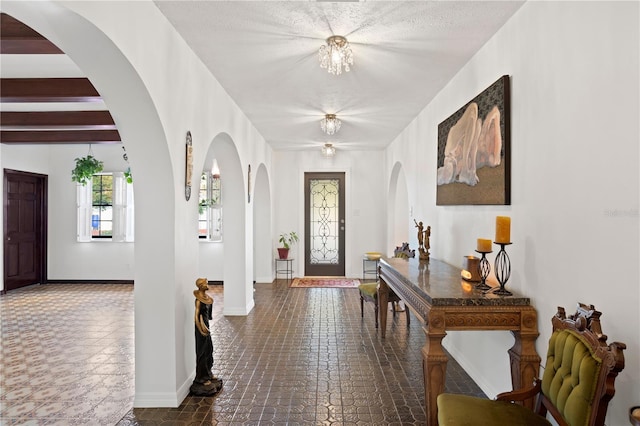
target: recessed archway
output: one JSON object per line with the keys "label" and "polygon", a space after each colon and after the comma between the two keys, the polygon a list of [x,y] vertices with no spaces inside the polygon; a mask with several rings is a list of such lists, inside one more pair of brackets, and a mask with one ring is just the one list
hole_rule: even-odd
{"label": "recessed archway", "polygon": [[[393,167],[389,182],[388,192],[389,204],[387,229],[388,247],[390,248],[398,246],[404,242],[409,242],[409,236],[411,209],[409,205],[407,183],[405,175],[401,163],[396,162]],[[387,254],[392,255],[392,253]]]}
{"label": "recessed archway", "polygon": [[272,227],[271,204],[271,194],[268,174],[264,164],[260,164],[256,170],[255,179],[255,183],[252,196],[253,200],[254,244],[254,277],[257,282],[272,282],[274,275],[274,265]]}

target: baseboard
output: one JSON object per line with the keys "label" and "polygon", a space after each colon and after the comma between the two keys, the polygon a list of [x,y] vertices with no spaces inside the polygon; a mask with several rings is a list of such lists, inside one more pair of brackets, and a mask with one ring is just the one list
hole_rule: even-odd
{"label": "baseboard", "polygon": [[93,279],[85,279],[81,280],[77,279],[47,279],[44,284],[130,284],[128,285],[134,284],[134,280],[123,280]]}
{"label": "baseboard", "polygon": [[275,277],[271,276],[273,277],[264,276],[266,277],[257,277],[255,281],[260,284],[265,283],[271,283],[274,281]]}
{"label": "baseboard", "polygon": [[179,406],[189,394],[191,385],[193,382],[195,378],[195,368],[193,371],[185,381],[179,388],[177,392],[178,400],[181,402],[177,405]]}
{"label": "baseboard", "polygon": [[186,395],[181,398],[178,392],[172,393],[149,392],[147,393],[141,392],[143,393],[136,393],[134,399],[133,408],[178,408],[184,399],[185,399]]}
{"label": "baseboard", "polygon": [[255,303],[252,298],[251,302],[243,309],[241,308],[236,308],[230,309],[228,308],[224,308],[223,313],[224,316],[247,316],[255,306]]}

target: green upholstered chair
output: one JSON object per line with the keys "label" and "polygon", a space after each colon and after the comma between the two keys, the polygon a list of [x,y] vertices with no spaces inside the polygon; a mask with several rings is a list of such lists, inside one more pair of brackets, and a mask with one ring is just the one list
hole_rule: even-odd
{"label": "green upholstered chair", "polygon": [[[437,399],[439,426],[525,425],[531,426],[552,424],[545,419],[549,413],[560,426],[603,426],[608,405],[615,392],[614,385],[615,378],[624,367],[623,351],[627,346],[617,341],[607,346],[607,336],[601,333],[600,314],[593,306],[579,304],[576,314],[566,317],[564,308],[560,307],[552,319],[553,331],[550,339],[542,381],[537,379],[532,388],[499,394],[495,400],[443,393]],[[537,397],[534,411],[516,403],[533,397]]]}
{"label": "green upholstered chair", "polygon": [[[375,318],[375,328],[379,328],[379,311],[378,296],[377,292],[378,282],[362,283],[358,287],[360,294],[361,317],[364,318],[364,302],[367,301],[374,304]],[[395,318],[396,310],[396,303],[402,300],[391,290],[389,290],[388,302],[392,303],[393,314]],[[407,322],[408,326],[410,323],[410,313],[408,307],[405,307]]]}

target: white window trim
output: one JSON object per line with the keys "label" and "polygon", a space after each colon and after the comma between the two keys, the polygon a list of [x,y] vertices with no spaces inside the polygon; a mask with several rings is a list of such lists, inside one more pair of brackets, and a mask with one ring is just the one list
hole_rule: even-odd
{"label": "white window trim", "polygon": [[111,238],[107,238],[93,239],[91,233],[92,195],[92,180],[85,185],[77,184],[76,188],[77,198],[77,242],[103,241],[122,242],[134,242],[134,212],[133,189],[132,184],[127,182],[123,172],[113,172],[115,173],[102,173],[106,175],[111,174],[113,177],[113,234]]}

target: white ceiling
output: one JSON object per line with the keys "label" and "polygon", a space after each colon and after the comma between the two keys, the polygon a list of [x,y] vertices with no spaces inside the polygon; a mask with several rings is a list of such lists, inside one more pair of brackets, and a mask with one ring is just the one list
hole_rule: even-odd
{"label": "white ceiling", "polygon": [[[181,1],[157,0],[154,2],[275,150],[306,149],[332,142],[339,149],[383,149],[401,132],[485,43],[523,5],[522,1],[307,2],[299,1]],[[354,64],[350,72],[336,76],[319,67],[318,49],[330,35],[346,36],[353,50]],[[342,129],[330,138],[321,131],[319,123],[325,113],[335,113],[342,122]]]}
{"label": "white ceiling", "polygon": [[[310,149],[331,141],[338,149],[383,149],[398,135],[504,23],[522,6],[523,1],[378,1],[358,2],[153,0],[158,7],[274,149],[279,150]],[[2,55],[0,74],[3,78],[30,77],[75,77],[83,74],[65,55]],[[320,68],[317,51],[330,35],[346,36],[353,50],[354,64],[350,72],[335,76]],[[335,113],[342,122],[341,130],[330,138],[321,131],[319,123],[325,113]],[[0,108],[5,111],[39,110],[43,105],[3,104]],[[78,106],[47,104],[46,109],[74,109]]]}

